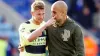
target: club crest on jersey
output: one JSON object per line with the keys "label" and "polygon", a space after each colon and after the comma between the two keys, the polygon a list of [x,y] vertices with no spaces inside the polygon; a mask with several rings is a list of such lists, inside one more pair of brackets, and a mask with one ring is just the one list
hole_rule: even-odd
{"label": "club crest on jersey", "polygon": [[70,31],[65,29],[64,28],[64,33],[62,35],[63,41],[68,41],[68,39],[70,36]]}
{"label": "club crest on jersey", "polygon": [[24,32],[25,28],[23,28],[19,31]]}

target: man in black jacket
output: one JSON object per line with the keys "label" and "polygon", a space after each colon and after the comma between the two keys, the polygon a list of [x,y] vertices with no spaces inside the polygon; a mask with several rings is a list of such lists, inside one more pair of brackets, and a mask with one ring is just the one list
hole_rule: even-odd
{"label": "man in black jacket", "polygon": [[56,16],[55,17],[54,19],[56,20],[55,24],[50,26],[46,29],[48,29],[48,46],[49,50],[48,48],[49,52],[49,56],[84,56],[84,47],[83,38],[83,34],[81,30],[79,25],[72,20],[67,16],[66,16],[68,9],[67,4],[63,1],[58,1],[54,3],[51,8],[52,13],[52,17]]}

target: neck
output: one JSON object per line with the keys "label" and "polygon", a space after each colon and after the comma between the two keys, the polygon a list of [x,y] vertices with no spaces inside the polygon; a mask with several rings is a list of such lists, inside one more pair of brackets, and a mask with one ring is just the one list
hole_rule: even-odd
{"label": "neck", "polygon": [[40,25],[40,22],[36,21],[34,16],[33,18],[32,16],[32,23],[37,24],[35,25]]}

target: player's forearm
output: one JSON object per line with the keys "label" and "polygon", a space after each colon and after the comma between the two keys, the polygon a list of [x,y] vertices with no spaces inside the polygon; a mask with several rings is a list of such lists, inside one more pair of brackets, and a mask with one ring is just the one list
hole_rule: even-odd
{"label": "player's forearm", "polygon": [[47,27],[51,25],[53,25],[51,24],[55,21],[54,18],[56,17],[52,17],[52,18],[48,20],[45,24],[34,31],[28,36],[28,41],[30,42],[37,38],[38,37],[42,35],[43,30],[47,29],[45,28]]}
{"label": "player's forearm", "polygon": [[28,37],[28,41],[30,42],[34,40],[38,37],[42,35],[42,33],[46,28],[48,26],[44,25],[40,27],[31,33]]}

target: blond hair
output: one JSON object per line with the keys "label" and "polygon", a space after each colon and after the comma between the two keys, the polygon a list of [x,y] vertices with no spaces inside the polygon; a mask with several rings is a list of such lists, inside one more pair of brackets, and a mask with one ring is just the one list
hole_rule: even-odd
{"label": "blond hair", "polygon": [[45,4],[44,3],[43,1],[36,1],[34,2],[33,2],[31,6],[31,10],[32,12],[36,10],[43,9],[44,9]]}

